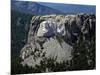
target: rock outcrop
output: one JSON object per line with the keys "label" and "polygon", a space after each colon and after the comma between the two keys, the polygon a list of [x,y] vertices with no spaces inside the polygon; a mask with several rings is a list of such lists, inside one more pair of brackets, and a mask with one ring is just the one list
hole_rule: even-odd
{"label": "rock outcrop", "polygon": [[40,65],[40,63],[42,60],[51,58],[55,60],[55,63],[62,63],[64,61],[70,61],[72,58],[73,57],[71,53],[73,49],[74,44],[77,42],[80,34],[81,32],[84,36],[84,40],[89,40],[88,38],[94,34],[95,32],[95,15],[81,14],[77,14],[79,15],[53,15],[37,16],[33,16],[32,20],[31,21],[30,28],[29,30],[27,43],[22,49],[20,53],[20,57],[24,60],[21,62],[23,65],[27,65],[30,66],[35,67],[35,65]]}

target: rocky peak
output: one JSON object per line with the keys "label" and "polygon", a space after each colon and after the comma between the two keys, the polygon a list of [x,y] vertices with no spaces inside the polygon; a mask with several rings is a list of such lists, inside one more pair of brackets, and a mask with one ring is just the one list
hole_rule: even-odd
{"label": "rocky peak", "polygon": [[24,66],[26,63],[26,65],[34,67],[36,65],[40,65],[40,62],[44,60],[45,59],[49,59],[51,58],[55,60],[55,62],[60,63],[62,63],[64,61],[70,61],[72,58],[73,57],[71,53],[73,49],[73,46],[77,41],[80,34],[81,32],[84,36],[85,40],[87,40],[88,36],[86,36],[92,32],[90,31],[94,32],[95,30],[95,17],[92,15],[84,14],[81,14],[77,15],[53,15],[37,16],[33,16],[33,17],[31,21],[30,28],[28,35],[28,39],[27,43],[22,49],[20,53],[20,57],[24,60],[21,62]]}

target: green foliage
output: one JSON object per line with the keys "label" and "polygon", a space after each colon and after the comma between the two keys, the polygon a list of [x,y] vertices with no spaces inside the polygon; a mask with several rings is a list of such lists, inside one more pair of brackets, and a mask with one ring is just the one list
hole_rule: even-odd
{"label": "green foliage", "polygon": [[[29,68],[26,67],[28,66],[23,67],[20,63],[21,59],[20,60],[19,55],[20,51],[25,44],[27,40],[26,41],[27,37],[27,36],[29,28],[30,22],[32,15],[27,14],[12,10],[11,11],[11,73],[15,74],[18,73],[27,73],[27,71],[25,70],[30,69],[31,72],[31,69]],[[25,28],[26,24],[27,25],[26,29],[27,28],[26,30]]]}
{"label": "green foliage", "polygon": [[23,66],[21,63],[22,60],[18,57],[15,57],[15,59],[12,59],[11,66],[11,74],[23,74],[35,72],[34,68],[30,67],[26,66],[28,65]]}
{"label": "green foliage", "polygon": [[64,71],[68,70],[69,66],[69,65],[68,61],[62,63],[58,63],[54,61],[57,59],[50,58],[46,59],[48,58],[43,58],[45,59],[41,61],[40,64],[41,65],[35,65],[34,69],[33,67],[26,66],[28,65],[23,66],[21,63],[22,60],[18,57],[15,57],[15,59],[12,59],[11,65],[12,63],[11,68],[11,74],[21,74],[34,73],[42,73],[46,72],[46,69],[48,69],[48,72],[53,72]]}
{"label": "green foliage", "polygon": [[[21,49],[25,44],[27,40],[26,41],[27,37],[27,36],[29,28],[30,22],[32,15],[27,14],[12,10],[11,11],[11,50],[12,56],[16,54],[20,54],[19,53]],[[25,29],[26,26],[27,29]]]}
{"label": "green foliage", "polygon": [[90,42],[89,40],[85,40],[84,41],[83,36],[81,33],[78,41],[78,43],[76,43],[74,47],[73,51],[72,55],[73,53],[73,59],[72,60],[73,62],[71,68],[70,66],[70,70],[86,70],[95,69],[95,35],[94,35],[90,38]]}

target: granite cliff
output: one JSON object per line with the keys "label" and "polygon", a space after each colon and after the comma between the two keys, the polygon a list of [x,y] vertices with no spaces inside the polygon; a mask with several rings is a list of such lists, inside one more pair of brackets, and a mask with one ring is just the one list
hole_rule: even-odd
{"label": "granite cliff", "polygon": [[[53,15],[37,16],[33,16],[31,22],[28,34],[27,44],[21,49],[20,54],[21,60],[22,58],[21,64],[23,65],[27,65],[33,67],[41,65],[41,61],[42,62],[48,63],[47,60],[52,59],[54,64],[58,63],[62,63],[67,61],[68,63],[67,67],[68,66],[72,63],[73,55],[72,53],[74,49],[75,44],[79,42],[80,35],[82,34],[83,40],[87,41],[89,44],[90,42],[91,37],[95,35],[95,21],[96,23],[95,15],[83,14],[78,14],[76,15]],[[52,71],[50,70],[48,69],[48,71]]]}

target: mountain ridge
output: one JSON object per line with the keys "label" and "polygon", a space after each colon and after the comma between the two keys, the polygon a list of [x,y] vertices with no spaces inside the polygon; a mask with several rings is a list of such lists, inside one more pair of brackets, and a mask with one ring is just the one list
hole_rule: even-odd
{"label": "mountain ridge", "polygon": [[57,10],[53,8],[51,8],[47,6],[42,5],[37,2],[33,2],[23,1],[25,2],[21,1],[12,1],[11,8],[13,10],[14,10],[26,13],[31,14],[41,15],[48,14],[65,14],[61,11]]}
{"label": "mountain ridge", "polygon": [[[57,3],[53,3],[43,2],[39,2],[39,4],[47,6],[53,8],[57,9],[64,12],[65,13],[71,12],[69,13],[73,12],[80,13],[91,13],[95,14],[96,12],[95,13],[96,7],[95,5],[87,5],[75,4],[71,4]],[[67,9],[66,10],[66,8],[67,8]]]}

